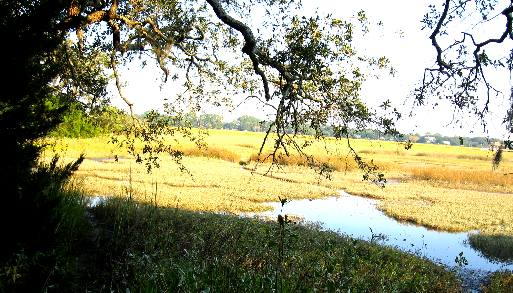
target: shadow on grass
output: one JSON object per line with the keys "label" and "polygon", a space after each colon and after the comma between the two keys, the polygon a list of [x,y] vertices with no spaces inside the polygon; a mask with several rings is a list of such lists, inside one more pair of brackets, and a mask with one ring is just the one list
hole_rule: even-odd
{"label": "shadow on grass", "polygon": [[[171,208],[162,208],[118,198],[107,199],[86,211],[83,197],[69,197],[70,204],[63,206],[65,220],[60,227],[56,253],[51,255],[56,264],[44,270],[47,277],[43,285],[31,284],[32,291],[57,292],[79,291],[104,292],[120,292],[124,291],[145,292],[306,292],[320,291],[325,292],[344,291],[367,292],[459,292],[461,287],[454,274],[427,260],[389,248],[339,235],[333,232],[321,231],[314,226],[295,225],[283,218],[279,221],[263,221],[258,219],[202,212],[194,212]],[[15,283],[3,288],[14,292],[31,283],[29,271],[17,271],[19,275]],[[19,268],[19,264],[4,266],[0,276],[0,284],[7,279],[6,270]],[[37,269],[37,264],[25,263],[25,266]]]}
{"label": "shadow on grass", "polygon": [[320,231],[314,227],[307,227],[286,222],[269,221],[203,212],[194,212],[171,208],[161,208],[120,199],[109,199],[92,209],[96,228],[96,263],[108,264],[94,269],[94,288],[101,289],[108,285],[110,290],[122,291],[128,288],[135,291],[182,292],[214,291],[221,292],[286,292],[351,290],[357,292],[381,291],[392,292],[458,292],[461,286],[453,274],[427,260],[392,249],[342,236],[332,232]]}
{"label": "shadow on grass", "polygon": [[469,243],[471,247],[481,252],[484,256],[493,261],[513,263],[513,236],[501,235],[490,235],[474,234],[469,236]]}

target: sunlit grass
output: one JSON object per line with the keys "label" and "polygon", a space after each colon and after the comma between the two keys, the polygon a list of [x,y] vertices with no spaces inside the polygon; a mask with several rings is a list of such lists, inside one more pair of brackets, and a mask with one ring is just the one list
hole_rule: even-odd
{"label": "sunlit grass", "polygon": [[[129,159],[124,159],[117,161],[100,162],[93,160],[85,160],[80,169],[75,175],[77,179],[82,181],[87,192],[92,194],[126,196],[130,194],[137,199],[145,201],[157,201],[158,205],[177,207],[192,210],[227,211],[233,212],[265,210],[267,208],[259,203],[277,201],[278,197],[287,198],[307,198],[327,196],[336,193],[335,189],[307,183],[282,180],[266,176],[255,175],[237,164],[217,159],[192,157],[184,159],[183,163],[189,173],[180,171],[173,161],[167,158],[162,159],[162,167],[154,170],[149,175],[144,166],[136,163]],[[306,169],[301,171],[304,176],[315,176],[312,171]],[[276,175],[285,174],[281,171],[272,173]]]}
{"label": "sunlit grass", "polygon": [[416,168],[410,168],[408,170],[413,178],[423,180],[428,180],[439,181],[435,183],[440,186],[463,189],[505,192],[513,192],[513,176],[492,170],[480,169],[476,170],[453,167],[418,167]]}
{"label": "sunlit grass", "polygon": [[[173,141],[174,147],[190,157],[184,159],[183,164],[190,173],[182,173],[168,155],[161,158],[161,167],[148,174],[145,168],[128,157],[126,151],[108,143],[108,138],[100,138],[73,140],[67,139],[55,141],[54,149],[61,151],[66,157],[73,158],[84,152],[87,158],[76,175],[77,179],[83,181],[89,192],[94,194],[124,196],[130,195],[141,200],[154,201],[163,206],[177,206],[192,210],[227,211],[233,212],[250,211],[260,211],[267,208],[260,203],[271,201],[278,201],[278,197],[295,198],[315,198],[337,194],[337,190],[343,189],[350,193],[381,199],[379,207],[389,215],[401,220],[417,223],[436,229],[455,231],[479,230],[489,234],[513,235],[513,176],[510,171],[513,167],[513,152],[504,152],[504,160],[498,169],[492,171],[493,152],[485,149],[423,144],[414,144],[412,150],[405,150],[402,144],[386,141],[350,140],[351,145],[367,161],[373,160],[381,169],[391,183],[383,189],[371,183],[362,181],[362,173],[356,169],[346,140],[326,139],[308,146],[304,152],[315,156],[318,162],[326,163],[336,171],[332,175],[332,180],[323,179],[308,168],[305,159],[292,151],[289,157],[283,155],[280,159],[285,166],[268,173],[270,166],[266,163],[258,164],[254,171],[256,157],[265,134],[247,132],[212,130],[205,139],[208,147],[198,150],[194,144],[180,139]],[[261,158],[271,150],[272,137],[269,145],[265,147]],[[116,155],[121,159],[117,163],[113,159]],[[310,139],[304,136],[301,140]]]}

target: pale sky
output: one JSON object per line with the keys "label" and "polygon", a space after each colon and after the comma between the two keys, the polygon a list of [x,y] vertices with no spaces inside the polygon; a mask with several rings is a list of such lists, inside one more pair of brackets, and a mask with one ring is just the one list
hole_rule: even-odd
{"label": "pale sky", "polygon": [[[362,93],[362,99],[371,106],[376,106],[389,99],[406,115],[410,112],[412,101],[406,98],[421,79],[424,68],[433,64],[435,53],[428,37],[431,31],[422,31],[420,21],[427,10],[428,0],[397,0],[383,1],[369,0],[353,1],[303,0],[304,14],[313,14],[318,7],[318,14],[331,13],[334,17],[343,18],[350,17],[360,10],[364,9],[371,24],[375,24],[381,21],[383,26],[371,28],[371,32],[362,38],[355,39],[356,50],[367,56],[387,56],[396,70],[396,76],[383,76],[378,79],[372,78],[365,83]],[[135,65],[123,71],[123,78],[127,83],[125,94],[135,103],[135,113],[141,113],[152,108],[157,109],[162,108],[163,98],[174,93],[177,86],[169,82],[161,88],[162,71],[149,67],[142,69]],[[453,111],[444,104],[433,110],[429,107],[415,108],[415,117],[411,118],[405,117],[398,125],[400,130],[406,133],[417,133],[436,132],[446,135],[479,136],[485,135],[477,121],[466,120],[464,125],[451,123]],[[489,125],[489,135],[493,137],[506,138],[505,128],[500,124],[505,113],[506,100],[491,105],[492,120]],[[219,113],[231,120],[245,114],[260,117],[265,110],[257,108],[253,103],[242,106],[233,113]],[[496,79],[502,81],[501,85],[507,94],[511,84],[510,77],[502,75]],[[118,97],[112,101],[116,106],[124,106]],[[444,1],[438,0],[434,3],[440,4]],[[503,28],[499,26],[497,31]],[[511,41],[507,46],[511,47]]]}

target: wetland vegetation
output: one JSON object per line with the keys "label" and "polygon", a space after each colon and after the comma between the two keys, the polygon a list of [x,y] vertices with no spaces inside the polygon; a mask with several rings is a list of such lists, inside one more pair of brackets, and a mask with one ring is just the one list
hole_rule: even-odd
{"label": "wetland vegetation", "polygon": [[[350,2],[330,2],[329,15],[307,7],[306,1],[249,0],[161,1],[146,0],[64,1],[45,0],[19,1],[0,0],[0,54],[4,59],[0,99],[0,132],[2,150],[0,224],[3,248],[0,252],[0,292],[174,292],[254,292],[331,291],[378,292],[457,292],[468,289],[495,292],[512,292],[512,271],[497,271],[484,283],[472,273],[460,276],[468,262],[462,252],[454,257],[460,271],[434,262],[421,256],[377,244],[383,235],[372,235],[368,241],[325,230],[313,223],[295,224],[297,217],[281,213],[270,219],[240,217],[246,213],[260,213],[272,209],[264,203],[278,201],[281,208],[291,201],[329,197],[341,190],[377,201],[377,207],[390,218],[444,231],[480,231],[468,242],[484,255],[499,261],[508,260],[513,231],[512,143],[505,134],[494,152],[446,145],[462,143],[462,137],[418,137],[420,142],[440,142],[446,146],[431,146],[400,135],[395,123],[404,118],[395,100],[369,101],[363,85],[371,79],[395,75],[395,68],[380,46],[361,47],[361,40],[383,30],[383,21],[369,18],[364,10],[343,14]],[[508,133],[513,132],[513,108],[508,81],[494,75],[511,76],[513,57],[504,40],[513,39],[513,7],[510,1],[446,1],[426,7],[420,22],[428,34],[436,58],[411,91],[412,104],[454,109],[453,118],[463,126],[475,118],[484,131],[501,123]],[[126,93],[122,75],[135,67],[141,70],[152,63],[161,73],[161,90],[170,85],[174,92],[165,98],[160,112],[150,112],[142,120],[134,115],[134,103]],[[246,115],[227,126],[241,130],[267,131],[263,133],[203,130],[221,125],[218,117],[205,115],[192,126],[185,116],[214,109],[228,111],[245,96],[243,102],[270,118],[260,124]],[[350,139],[369,131],[387,138],[400,137],[403,143]],[[400,20],[407,9],[407,0],[388,13]],[[116,93],[125,104],[128,114],[110,107]],[[149,100],[151,90],[138,79],[138,88],[144,90],[137,100]],[[461,24],[469,26],[462,39],[450,29]],[[89,202],[97,195],[106,198],[93,206]],[[493,22],[500,35],[485,26]],[[483,141],[469,141],[468,146],[482,145]],[[397,42],[395,52],[408,47]],[[398,62],[408,64],[405,53]],[[501,117],[496,117],[495,108],[501,108]],[[487,50],[497,44],[501,50]],[[476,42],[474,35],[486,38]],[[480,281],[469,286],[469,279]]]}
{"label": "wetland vegetation", "polygon": [[[185,140],[178,141],[178,148],[188,155],[181,161],[187,171],[183,171],[170,158],[162,157],[162,166],[148,173],[144,164],[136,164],[126,151],[108,143],[108,137],[78,139],[45,139],[50,146],[45,153],[49,159],[55,151],[71,159],[84,152],[89,153],[73,177],[87,195],[103,195],[117,200],[98,206],[104,211],[109,207],[111,213],[118,213],[117,208],[134,205],[131,209],[144,211],[145,216],[152,210],[175,215],[188,215],[192,218],[210,217],[236,223],[246,220],[256,226],[257,220],[210,214],[216,212],[236,214],[269,211],[268,202],[278,202],[282,199],[293,200],[321,198],[332,196],[343,190],[355,195],[378,199],[378,208],[391,217],[442,231],[480,231],[470,237],[470,245],[495,260],[510,262],[511,238],[513,228],[512,177],[505,175],[513,163],[513,153],[505,152],[502,164],[493,171],[491,165],[492,152],[486,149],[424,144],[414,144],[410,150],[405,150],[402,144],[387,141],[351,140],[352,147],[373,158],[377,165],[386,171],[386,177],[390,183],[383,188],[374,183],[362,180],[362,174],[349,156],[346,161],[340,160],[346,142],[329,139],[310,146],[308,150],[333,166],[334,171],[329,179],[319,176],[299,157],[283,157],[282,166],[269,172],[269,165],[253,161],[264,135],[260,133],[219,130],[210,130],[206,138],[206,148],[200,149]],[[336,235],[290,224],[288,229],[311,235]],[[247,281],[269,288],[276,285],[277,279],[259,276],[267,281],[252,279]],[[272,221],[260,224],[267,229],[279,229],[279,223]],[[276,260],[259,260],[270,265],[262,274],[269,274],[278,267],[269,264]],[[505,278],[493,277],[492,281],[507,283],[508,273],[498,273]],[[155,283],[143,286],[178,286],[164,282],[165,278]],[[370,245],[376,249],[381,246],[358,241],[359,245]],[[300,285],[290,280],[289,289]],[[111,227],[118,226],[111,217],[109,221]],[[141,288],[142,283],[131,283],[134,288]],[[212,275],[217,268],[205,268]],[[199,272],[191,272],[189,276],[198,277]],[[148,270],[134,269],[134,274]],[[361,273],[344,271],[344,275]],[[172,231],[160,226],[159,231]],[[266,236],[275,239],[276,235],[271,233]],[[162,264],[152,264],[165,270]],[[445,280],[450,288],[455,284]],[[133,230],[124,230],[119,236]],[[204,245],[209,245],[207,240],[203,239]],[[231,280],[236,284],[243,280]],[[418,258],[419,264],[426,261]],[[131,204],[127,197],[135,201]],[[383,251],[393,251],[382,247]]]}

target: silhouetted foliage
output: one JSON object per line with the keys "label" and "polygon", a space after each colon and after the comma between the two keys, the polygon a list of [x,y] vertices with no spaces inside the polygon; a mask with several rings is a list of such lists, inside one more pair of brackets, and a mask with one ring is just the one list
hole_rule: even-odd
{"label": "silhouetted foliage", "polygon": [[66,10],[66,3],[59,1],[46,1],[0,1],[0,33],[3,39],[0,54],[5,57],[3,63],[4,73],[0,83],[2,90],[0,94],[0,136],[2,140],[2,159],[0,171],[1,200],[0,211],[0,231],[2,231],[2,250],[0,254],[1,264],[16,263],[21,258],[26,259],[26,264],[32,263],[22,277],[31,282],[24,283],[31,288],[20,288],[21,291],[29,291],[40,290],[55,262],[50,252],[55,248],[55,233],[61,217],[59,207],[62,201],[61,191],[71,173],[76,170],[82,159],[60,168],[56,158],[49,164],[41,164],[38,159],[42,146],[39,140],[62,121],[64,113],[69,109],[70,101],[77,101],[76,96],[65,89],[66,83],[56,81],[64,72],[62,59],[55,54],[65,42],[66,32],[59,28]]}
{"label": "silhouetted foliage", "polygon": [[[275,110],[267,129],[260,153],[268,142],[274,150],[264,158],[276,163],[279,155],[293,151],[306,156],[296,137],[309,133],[317,140],[331,131],[336,138],[347,140],[356,132],[378,127],[383,135],[397,136],[394,121],[402,116],[385,102],[382,107],[386,112],[384,118],[364,104],[360,97],[360,88],[366,77],[364,69],[389,69],[387,58],[363,56],[353,48],[354,31],[360,28],[365,32],[367,20],[364,12],[359,12],[354,19],[342,19],[298,16],[300,1],[253,0],[249,1],[207,0],[203,3],[173,0],[169,1],[137,1],[115,0],[99,1],[55,0],[17,1],[0,0],[0,54],[4,57],[0,113],[0,135],[3,152],[0,180],[3,195],[0,216],[5,249],[0,254],[0,261],[11,259],[17,251],[24,250],[28,253],[50,247],[55,223],[52,218],[60,200],[49,196],[49,188],[60,188],[81,160],[59,169],[56,159],[48,166],[38,166],[38,157],[42,146],[36,143],[64,120],[67,113],[94,114],[94,109],[105,105],[108,79],[106,68],[110,69],[119,93],[132,112],[132,104],[123,93],[123,85],[117,69],[120,63],[128,63],[136,57],[151,56],[162,70],[164,82],[170,79],[183,81],[184,90],[166,109],[172,119],[184,124],[171,124],[166,117],[155,115],[145,124],[134,118],[126,129],[126,140],[121,140],[138,162],[146,162],[149,170],[158,164],[158,153],[170,153],[178,162],[182,154],[166,143],[165,136],[177,133],[190,137],[192,120],[179,104],[184,103],[198,111],[206,104],[217,106],[227,102],[225,96],[241,93],[259,100]],[[431,92],[446,97],[459,109],[469,110],[481,117],[488,113],[488,104],[496,92],[486,77],[484,67],[504,67],[511,71],[513,58],[508,50],[506,58],[492,58],[483,50],[491,44],[502,43],[512,36],[512,5],[507,1],[500,16],[504,18],[505,28],[500,36],[479,42],[469,33],[442,49],[439,38],[445,34],[444,27],[471,12],[468,6],[472,3],[485,21],[494,10],[489,1],[446,0],[443,6],[433,7],[424,20],[427,28],[432,29],[431,40],[437,54],[437,67],[427,70],[422,85],[416,93],[417,102],[423,105]],[[385,179],[375,165],[365,160],[351,148],[351,154],[364,172],[364,178],[380,183]],[[266,6],[266,16],[259,31],[250,27],[252,9],[259,5]],[[236,127],[260,130],[264,125],[246,116]],[[219,120],[199,116],[199,124],[219,126]],[[480,88],[484,85],[486,96],[485,104],[481,106],[476,102]],[[503,121],[511,129],[512,115],[511,109]],[[135,147],[137,139],[144,141],[142,152]],[[307,157],[312,166],[319,166],[313,157]],[[322,173],[327,170],[321,166],[318,171]],[[264,30],[266,34],[255,35]]]}
{"label": "silhouetted foliage", "polygon": [[[503,121],[506,129],[513,134],[513,89],[508,93],[502,92],[494,75],[498,73],[510,73],[513,69],[513,56],[510,45],[506,45],[513,37],[513,7],[511,1],[501,0],[478,0],[474,1],[458,0],[444,0],[442,5],[430,5],[429,10],[422,21],[424,28],[430,30],[430,39],[436,54],[436,61],[434,66],[425,70],[422,82],[415,92],[415,99],[418,104],[432,103],[436,107],[438,102],[432,98],[433,94],[437,97],[448,100],[458,113],[471,113],[480,118],[484,130],[487,130],[487,116],[491,115],[490,106],[503,95],[510,96]],[[465,120],[460,117],[456,117],[455,121],[463,124]]]}

